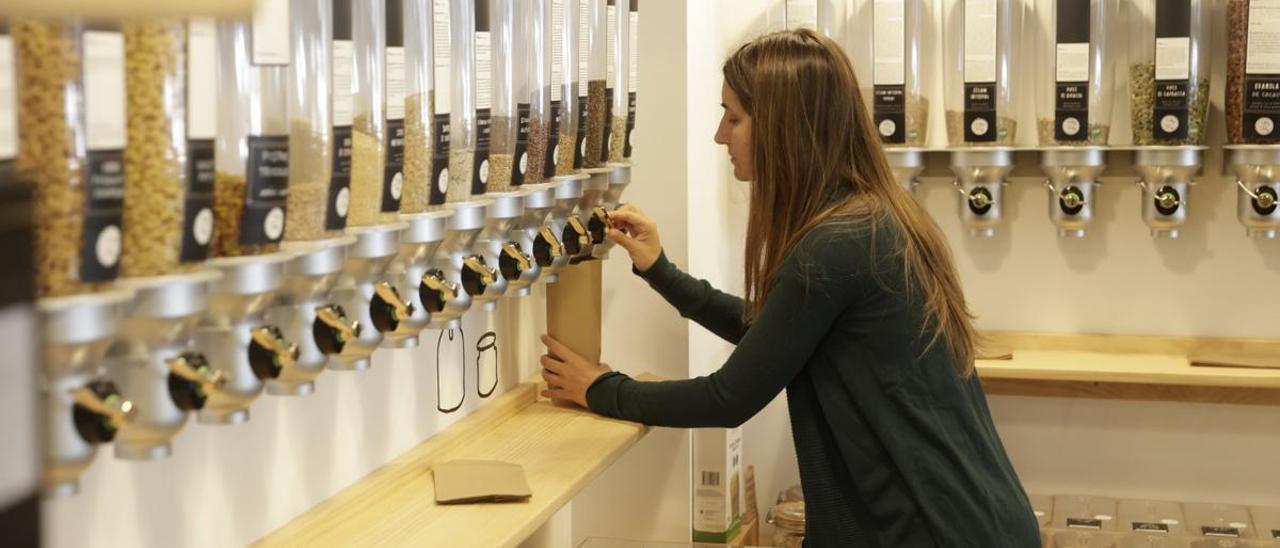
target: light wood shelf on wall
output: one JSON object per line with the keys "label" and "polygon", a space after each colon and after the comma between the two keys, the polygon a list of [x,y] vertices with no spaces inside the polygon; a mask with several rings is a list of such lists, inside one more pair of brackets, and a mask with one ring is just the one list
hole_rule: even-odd
{"label": "light wood shelf on wall", "polygon": [[[647,433],[646,426],[605,418],[581,409],[537,400],[538,385],[527,381],[301,515],[259,541],[257,546],[515,546],[532,534],[590,482]],[[434,496],[433,464],[456,459],[487,459],[516,463],[522,465],[533,494],[529,502],[461,505],[437,505]]]}
{"label": "light wood shelf on wall", "polygon": [[[1005,360],[979,360],[977,365],[985,390],[990,394],[1273,405],[1280,405],[1280,368],[1262,367],[1269,364],[1280,364],[1280,340],[1104,335],[1076,335],[998,332],[986,334],[989,342],[982,356],[1011,353],[1013,358]],[[1192,366],[1192,360],[1237,363],[1243,366]]]}

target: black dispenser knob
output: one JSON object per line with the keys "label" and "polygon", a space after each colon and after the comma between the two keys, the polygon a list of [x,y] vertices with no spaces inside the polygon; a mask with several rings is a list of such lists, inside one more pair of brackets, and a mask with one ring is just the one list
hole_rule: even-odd
{"label": "black dispenser knob", "polygon": [[425,308],[432,313],[438,313],[443,311],[449,302],[453,301],[458,296],[458,288],[456,284],[446,280],[444,273],[436,268],[425,273],[419,286],[419,296]]}
{"label": "black dispenser knob", "polygon": [[337,305],[330,304],[316,308],[316,317],[312,327],[312,333],[318,347],[325,355],[333,355],[340,354],[348,342],[358,338],[362,327],[357,321],[349,320],[344,309]]}
{"label": "black dispenser knob", "polygon": [[256,376],[261,380],[277,379],[284,368],[295,363],[299,355],[299,350],[296,344],[289,342],[278,328],[271,326],[261,326],[254,329],[251,334],[251,342],[248,349],[250,365]]}

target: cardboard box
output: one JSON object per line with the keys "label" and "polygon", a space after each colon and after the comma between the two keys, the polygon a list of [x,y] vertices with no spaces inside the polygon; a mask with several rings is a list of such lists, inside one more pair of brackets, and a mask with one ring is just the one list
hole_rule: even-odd
{"label": "cardboard box", "polygon": [[694,431],[694,493],[693,540],[697,542],[725,543],[733,539],[741,524],[745,507],[743,503],[742,432],[740,428],[730,429],[699,429]]}

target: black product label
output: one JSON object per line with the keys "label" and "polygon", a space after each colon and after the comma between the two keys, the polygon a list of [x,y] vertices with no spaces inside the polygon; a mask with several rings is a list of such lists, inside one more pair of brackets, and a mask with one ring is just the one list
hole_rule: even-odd
{"label": "black product label", "polygon": [[113,280],[117,277],[122,243],[122,219],[125,169],[122,150],[88,151],[88,183],[86,187],[86,204],[81,246],[81,280],[88,282],[97,282]]}
{"label": "black product label", "polygon": [[965,83],[964,138],[965,142],[996,142],[998,130],[996,122],[995,83]]}
{"label": "black product label", "polygon": [[588,116],[587,107],[588,97],[579,95],[578,100],[578,122],[574,158],[574,165],[575,169],[580,169],[584,165],[586,149],[587,121]]}
{"label": "black product label", "polygon": [[[1153,138],[1158,139],[1187,139],[1189,130],[1190,48],[1190,2],[1186,0],[1157,0],[1155,22],[1156,38],[1155,95],[1153,105]],[[1163,60],[1162,52],[1172,52]]]}
{"label": "black product label", "polygon": [[344,40],[348,41],[353,39],[352,26],[352,0],[332,0],[333,14],[333,40]]}
{"label": "black product label", "polygon": [[340,230],[346,227],[347,217],[350,201],[350,182],[352,167],[353,141],[352,126],[334,126],[333,131],[333,166],[327,201],[327,208],[325,224],[326,230]]}
{"label": "black product label", "polygon": [[1088,119],[1089,115],[1089,81],[1091,37],[1090,24],[1090,0],[1058,0],[1057,5],[1056,35],[1057,39],[1055,60],[1056,82],[1055,107],[1055,140],[1067,142],[1086,141],[1089,137]]}
{"label": "black product label", "polygon": [[1102,528],[1102,520],[1094,518],[1067,518],[1066,522],[1068,528],[1090,529],[1099,530]]}
{"label": "black product label", "polygon": [[1169,525],[1164,523],[1144,522],[1132,522],[1132,530],[1136,532],[1159,533],[1169,533]]}
{"label": "black product label", "polygon": [[606,104],[605,109],[603,133],[604,138],[601,149],[600,162],[609,162],[611,145],[612,145],[611,133],[612,129],[613,93],[613,88],[606,88],[605,97]]}
{"label": "black product label", "polygon": [[559,131],[561,111],[561,105],[560,101],[552,101],[550,105],[550,121],[548,131],[548,139],[544,169],[544,177],[551,178],[555,176],[556,172],[556,167],[555,163],[557,158],[556,152],[559,145]]}
{"label": "black product label", "polygon": [[1204,536],[1240,538],[1240,533],[1239,529],[1232,527],[1202,526],[1201,531]]}
{"label": "black product label", "polygon": [[450,114],[436,114],[434,118],[434,131],[435,147],[433,156],[432,181],[429,200],[431,205],[439,205],[445,203],[449,182],[448,168],[450,147]]}
{"label": "black product label", "polygon": [[251,136],[247,137],[248,155],[246,174],[245,205],[242,218],[241,243],[251,245],[278,242],[284,231],[289,159],[288,138],[285,134],[266,136]]}
{"label": "black product label", "polygon": [[1280,76],[1274,75],[1246,75],[1244,89],[1243,122],[1243,134],[1245,138],[1258,139],[1274,139],[1280,136],[1277,126],[1280,122]]}
{"label": "black product label", "polygon": [[517,135],[513,164],[511,172],[511,186],[518,186],[524,183],[529,162],[527,150],[530,131],[530,104],[525,103],[517,105],[518,120]]}
{"label": "black product label", "polygon": [[384,185],[381,212],[399,212],[403,186],[405,123],[403,119],[398,120],[387,120],[387,153],[384,170]]}
{"label": "black product label", "polygon": [[901,85],[876,85],[874,89],[874,101],[873,105],[874,119],[883,143],[890,144],[902,144],[906,142],[905,123],[905,87]]}
{"label": "black product label", "polygon": [[489,153],[491,134],[491,122],[490,109],[477,109],[477,143],[472,171],[472,194],[478,196],[486,192],[489,175]]}
{"label": "black product label", "polygon": [[209,139],[187,141],[188,156],[187,175],[188,186],[184,206],[183,235],[179,258],[182,262],[201,261],[207,258],[214,225],[213,203],[214,198],[215,160],[214,141]]}
{"label": "black product label", "polygon": [[624,157],[631,158],[633,149],[633,140],[636,118],[636,102],[637,96],[636,92],[629,92],[627,122],[627,130],[625,138],[625,142]]}
{"label": "black product label", "polygon": [[403,17],[404,9],[403,0],[386,0],[385,11],[386,33],[386,47],[404,47],[404,32]]}

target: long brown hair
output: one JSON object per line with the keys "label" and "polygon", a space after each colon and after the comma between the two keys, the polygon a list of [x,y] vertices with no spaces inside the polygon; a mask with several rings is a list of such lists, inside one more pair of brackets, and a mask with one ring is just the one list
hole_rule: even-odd
{"label": "long brown hair", "polygon": [[761,311],[784,256],[814,227],[834,217],[864,213],[882,215],[897,225],[904,248],[900,251],[909,295],[919,290],[926,310],[921,336],[929,336],[926,350],[944,339],[953,354],[957,371],[963,376],[972,372],[977,338],[948,246],[939,227],[914,198],[895,180],[848,58],[835,42],[810,30],[804,29],[769,33],[739,48],[723,66],[724,79],[750,117],[754,174],[751,189],[745,257],[746,317],[750,319]]}

